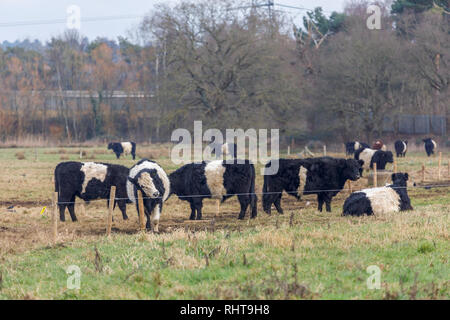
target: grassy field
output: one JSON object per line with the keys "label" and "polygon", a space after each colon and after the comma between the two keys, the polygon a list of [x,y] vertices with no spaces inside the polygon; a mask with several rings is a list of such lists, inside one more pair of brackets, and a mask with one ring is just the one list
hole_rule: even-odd
{"label": "grassy field", "polygon": [[[3,173],[0,177],[0,293],[0,299],[290,299],[448,299],[450,295],[450,237],[449,233],[450,187],[409,189],[414,211],[371,217],[349,218],[340,216],[343,202],[349,193],[345,189],[333,200],[331,213],[316,211],[315,196],[304,196],[300,202],[286,195],[282,198],[285,215],[266,215],[258,204],[259,213],[257,219],[237,221],[239,204],[235,198],[230,199],[222,205],[220,215],[214,218],[215,200],[204,200],[204,221],[196,222],[187,221],[190,211],[188,203],[171,197],[165,205],[160,224],[160,234],[138,232],[137,212],[132,205],[128,206],[129,220],[124,222],[118,209],[114,214],[113,235],[108,239],[105,234],[107,208],[105,200],[92,202],[82,215],[81,206],[77,204],[78,223],[66,222],[59,225],[58,244],[51,243],[50,222],[53,169],[59,161],[80,160],[80,148],[0,149],[0,164]],[[423,152],[416,152],[398,161],[398,170],[410,173],[412,181],[419,182],[421,163],[427,165],[426,183],[443,185],[449,181],[447,168],[448,152],[443,155],[442,182],[437,181],[437,157],[427,158]],[[168,157],[168,145],[140,147],[137,155],[157,160],[168,173],[176,169]],[[103,147],[83,149],[83,160],[102,161],[130,166],[136,162],[130,159],[118,160]],[[369,266],[377,266],[381,271],[381,289],[369,290],[366,284]],[[80,289],[69,289],[67,285],[73,277],[65,271],[73,264],[81,270]],[[362,179],[353,185],[356,189],[366,187],[367,181]],[[257,177],[257,193],[261,192],[262,176]],[[44,206],[48,206],[43,215],[39,214]]]}

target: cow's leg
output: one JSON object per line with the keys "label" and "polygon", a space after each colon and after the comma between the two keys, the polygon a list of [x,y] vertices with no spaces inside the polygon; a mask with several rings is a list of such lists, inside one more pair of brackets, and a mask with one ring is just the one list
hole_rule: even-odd
{"label": "cow's leg", "polygon": [[125,200],[121,200],[119,201],[115,201],[115,205],[117,204],[122,213],[123,219],[123,220],[127,220],[128,218],[127,214],[126,213],[126,202]]}
{"label": "cow's leg", "polygon": [[135,153],[132,153],[133,160],[135,160]]}
{"label": "cow's leg", "polygon": [[146,229],[149,230],[151,229],[150,218],[150,213],[147,208],[144,208],[145,214],[147,219],[146,220]]}
{"label": "cow's leg", "polygon": [[75,222],[77,221],[77,218],[75,214],[75,195],[72,195],[74,196],[70,199],[70,203],[67,205],[72,221]]}
{"label": "cow's leg", "polygon": [[282,195],[281,192],[278,196],[277,194],[277,198],[276,198],[274,203],[277,210],[280,214],[283,214],[284,212],[281,206],[281,199]]}
{"label": "cow's leg", "polygon": [[116,158],[119,159],[120,157],[120,153],[118,152],[114,153],[116,154]]}
{"label": "cow's leg", "polygon": [[66,205],[64,204],[59,204],[58,207],[59,207],[60,217],[60,221],[64,222],[65,220],[65,211]]}
{"label": "cow's leg", "polygon": [[321,213],[322,212],[324,200],[322,195],[320,192],[317,196],[318,200],[318,209]]}
{"label": "cow's leg", "polygon": [[151,214],[151,223],[153,232],[159,233],[159,222],[161,209],[162,205],[158,203],[154,208]]}
{"label": "cow's leg", "polygon": [[191,220],[195,220],[196,210],[195,204],[193,200],[191,200],[189,201],[191,209],[191,213],[189,219]]}
{"label": "cow's leg", "polygon": [[194,198],[194,204],[197,212],[196,219],[197,220],[202,220],[202,200],[204,199],[198,198]]}
{"label": "cow's leg", "polygon": [[332,197],[328,195],[326,195],[325,194],[324,199],[326,206],[326,210],[327,212],[331,212],[331,203]]}
{"label": "cow's leg", "polygon": [[244,219],[248,206],[250,203],[250,196],[248,195],[238,195],[238,199],[240,203],[241,209],[238,218],[239,219],[241,220]]}

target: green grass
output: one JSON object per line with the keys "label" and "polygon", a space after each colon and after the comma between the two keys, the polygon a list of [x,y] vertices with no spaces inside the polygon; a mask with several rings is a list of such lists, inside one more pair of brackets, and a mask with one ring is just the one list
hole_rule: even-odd
{"label": "green grass", "polygon": [[[42,248],[17,255],[4,257],[0,268],[3,280],[0,292],[1,299],[41,298],[48,299],[305,299],[377,299],[386,298],[407,299],[448,298],[450,293],[448,230],[444,227],[449,225],[448,205],[446,211],[437,210],[437,206],[409,213],[401,213],[380,219],[371,217],[342,219],[336,213],[319,215],[311,210],[305,210],[295,217],[293,224],[289,225],[289,216],[263,218],[270,220],[264,227],[253,221],[242,231],[202,231],[194,233],[180,229],[172,233],[157,235],[150,234],[114,235],[110,238],[100,237],[95,241],[80,240],[60,246]],[[365,269],[371,265],[377,265],[381,270],[382,289],[378,290],[368,290],[366,280],[369,276]],[[66,286],[68,276],[65,271],[69,265],[77,265],[82,271],[80,290],[69,290]],[[98,250],[101,259],[96,261],[94,247]],[[209,256],[207,264],[205,254]],[[315,221],[320,217],[322,222]]]}

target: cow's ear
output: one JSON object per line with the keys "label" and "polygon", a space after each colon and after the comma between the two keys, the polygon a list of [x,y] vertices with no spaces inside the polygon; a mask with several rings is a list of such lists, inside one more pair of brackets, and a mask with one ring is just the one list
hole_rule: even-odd
{"label": "cow's ear", "polygon": [[363,166],[364,165],[364,161],[362,160],[358,160],[358,164],[359,162],[360,166]]}
{"label": "cow's ear", "polygon": [[138,186],[138,182],[136,178],[128,177],[128,179],[130,182],[136,186]]}
{"label": "cow's ear", "polygon": [[409,177],[408,173],[406,173],[404,174],[405,178],[405,181],[408,181]]}
{"label": "cow's ear", "polygon": [[396,173],[394,173],[391,175],[391,179],[393,182],[396,176]]}

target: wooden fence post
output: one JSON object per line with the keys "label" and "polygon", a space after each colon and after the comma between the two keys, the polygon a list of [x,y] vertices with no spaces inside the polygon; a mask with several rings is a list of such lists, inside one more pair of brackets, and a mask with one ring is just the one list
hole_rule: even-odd
{"label": "wooden fence post", "polygon": [[58,192],[54,192],[53,197],[53,201],[52,222],[52,239],[54,244],[56,243],[58,234],[57,223],[58,225],[58,219],[57,215],[58,209]]}
{"label": "wooden fence post", "polygon": [[287,154],[290,155],[290,146],[288,146],[287,149]]}
{"label": "wooden fence post", "polygon": [[137,190],[138,198],[139,217],[139,219],[140,230],[145,232],[145,228],[144,217],[145,213],[143,200],[142,193],[140,190]]}
{"label": "wooden fence post", "polygon": [[109,202],[109,209],[107,221],[107,235],[108,237],[111,235],[112,223],[113,214],[115,199],[116,190],[116,186],[111,186]]}
{"label": "wooden fence post", "polygon": [[216,203],[216,217],[219,216],[220,212],[220,200],[218,199]]}
{"label": "wooden fence post", "polygon": [[325,144],[323,147],[323,155],[326,156],[327,154],[327,148]]}
{"label": "wooden fence post", "polygon": [[441,179],[441,172],[442,156],[442,152],[439,152],[438,168],[438,181],[442,180]]}
{"label": "wooden fence post", "polygon": [[422,163],[421,176],[421,181],[424,182],[425,180],[425,165],[426,164]]}
{"label": "wooden fence post", "polygon": [[377,187],[377,166],[376,162],[374,163],[373,164],[373,181],[374,187]]}
{"label": "wooden fence post", "polygon": [[347,180],[348,187],[349,191],[349,193],[352,193],[352,185],[351,180]]}

